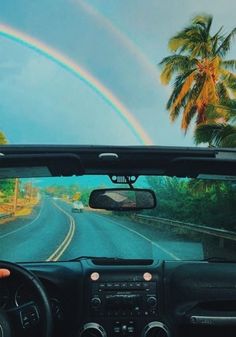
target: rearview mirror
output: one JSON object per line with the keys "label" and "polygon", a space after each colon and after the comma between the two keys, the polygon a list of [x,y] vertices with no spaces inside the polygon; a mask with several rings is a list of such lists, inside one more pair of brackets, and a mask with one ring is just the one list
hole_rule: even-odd
{"label": "rearview mirror", "polygon": [[147,209],[152,209],[156,207],[156,199],[155,195],[153,191],[148,189],[98,189],[100,190],[95,190],[91,193],[89,201],[89,205],[91,208],[100,209],[120,211],[138,210]]}

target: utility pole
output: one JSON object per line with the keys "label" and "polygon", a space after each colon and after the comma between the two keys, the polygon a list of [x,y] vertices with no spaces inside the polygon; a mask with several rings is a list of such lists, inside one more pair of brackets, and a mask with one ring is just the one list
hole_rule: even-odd
{"label": "utility pole", "polygon": [[13,214],[15,215],[17,208],[18,191],[19,189],[19,180],[17,177],[15,180],[14,198],[13,199]]}

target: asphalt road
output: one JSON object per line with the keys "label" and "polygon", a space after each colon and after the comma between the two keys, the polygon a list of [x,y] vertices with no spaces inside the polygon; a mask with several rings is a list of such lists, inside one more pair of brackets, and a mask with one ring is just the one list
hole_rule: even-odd
{"label": "asphalt road", "polygon": [[154,228],[137,223],[118,217],[114,217],[95,212],[84,211],[83,213],[71,213],[71,206],[59,200],[47,198],[43,200],[30,216],[18,218],[17,220],[0,226],[0,259],[4,260],[17,261],[68,260],[82,255],[133,258],[151,258],[172,260],[185,259],[198,259],[202,258],[202,250],[201,243],[184,242],[163,232],[159,232]]}

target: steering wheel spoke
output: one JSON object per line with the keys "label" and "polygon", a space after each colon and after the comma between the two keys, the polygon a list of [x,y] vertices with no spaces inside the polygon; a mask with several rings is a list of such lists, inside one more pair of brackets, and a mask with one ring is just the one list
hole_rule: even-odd
{"label": "steering wheel spoke", "polygon": [[40,320],[40,316],[38,308],[36,304],[32,301],[27,303],[20,306],[16,307],[6,310],[6,312],[12,323],[15,327],[25,330],[35,327],[39,324]]}

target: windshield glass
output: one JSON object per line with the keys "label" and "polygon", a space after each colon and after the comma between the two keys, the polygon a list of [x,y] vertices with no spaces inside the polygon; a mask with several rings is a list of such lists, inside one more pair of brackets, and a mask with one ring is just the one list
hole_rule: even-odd
{"label": "windshield glass", "polygon": [[83,144],[136,145],[145,144],[190,146],[194,145],[236,147],[235,112],[235,70],[236,66],[235,17],[236,3],[232,0],[218,0],[213,2],[202,0],[168,0],[164,1],[148,0],[105,1],[101,0],[60,0],[56,1],[44,0],[0,1],[0,61],[1,143],[20,144]]}
{"label": "windshield glass", "polygon": [[[171,159],[164,146],[198,150],[216,149],[212,156],[221,160],[235,160],[235,152],[228,150],[236,147],[236,43],[235,0],[206,1],[202,0],[42,0],[0,1],[0,159],[9,154],[32,153],[30,145],[60,145],[54,150],[61,154],[63,149],[75,148],[85,144],[91,147],[101,145],[110,149],[99,159],[106,167],[106,160],[114,160],[114,167],[119,166],[126,172],[133,172],[130,167],[122,167],[122,152],[119,159],[109,146],[131,145],[129,154],[131,161],[138,145],[160,147],[167,159]],[[130,258],[181,259],[202,259],[213,256],[236,258],[233,247],[236,239],[235,206],[235,179],[225,181],[218,177],[199,177],[195,179],[148,176],[141,176],[133,186],[140,188],[149,188],[155,192],[157,200],[155,209],[125,212],[91,209],[88,204],[89,196],[94,189],[120,186],[111,182],[110,177],[91,175],[111,172],[107,169],[101,170],[89,152],[85,154],[89,169],[84,176],[74,177],[28,179],[34,175],[32,169],[26,179],[0,179],[0,258],[15,261],[38,261],[71,259],[84,255]],[[171,170],[150,171],[148,167],[138,173],[166,174],[175,175]],[[4,177],[17,177],[16,168],[12,170],[3,165]],[[155,158],[146,157],[148,165],[154,165]],[[226,153],[217,153],[218,148],[227,148]],[[47,176],[49,171],[42,170],[40,176]],[[135,161],[129,165],[135,168]]]}
{"label": "windshield glass", "polygon": [[[73,259],[83,255],[128,258],[138,258],[174,260],[197,260],[215,256],[228,259],[236,259],[234,244],[236,238],[235,229],[235,221],[236,183],[231,181],[194,179],[146,176],[139,177],[134,187],[139,188],[152,189],[155,193],[157,200],[157,206],[150,210],[123,212],[91,209],[88,204],[90,194],[94,189],[117,188],[107,176],[83,176],[67,178],[9,179],[0,181],[0,241],[0,258],[15,261],[52,261]],[[117,187],[127,187],[123,184]]]}

